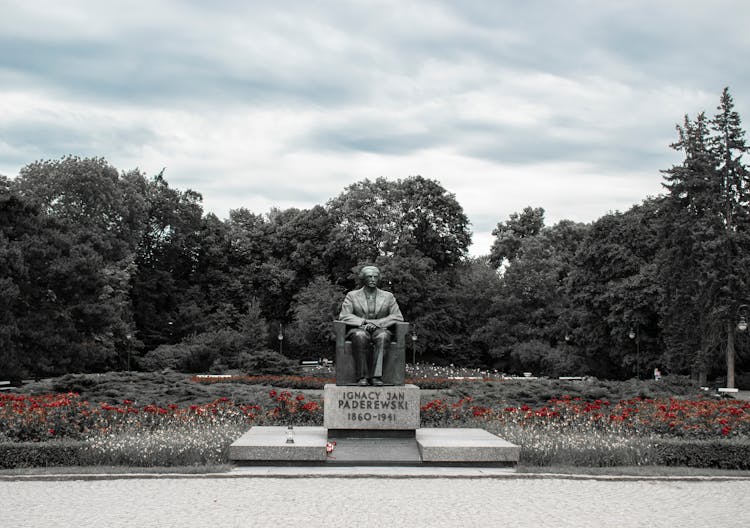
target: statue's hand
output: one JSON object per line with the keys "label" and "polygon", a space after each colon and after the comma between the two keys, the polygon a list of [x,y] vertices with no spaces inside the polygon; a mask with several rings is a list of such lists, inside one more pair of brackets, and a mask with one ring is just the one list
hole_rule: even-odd
{"label": "statue's hand", "polygon": [[365,329],[366,331],[371,333],[375,331],[378,327],[378,326],[371,322],[366,322],[365,325]]}

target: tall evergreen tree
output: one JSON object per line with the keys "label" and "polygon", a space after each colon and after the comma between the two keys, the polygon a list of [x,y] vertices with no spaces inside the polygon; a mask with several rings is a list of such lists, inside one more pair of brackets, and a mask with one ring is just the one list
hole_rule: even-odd
{"label": "tall evergreen tree", "polygon": [[[668,352],[677,364],[690,365],[704,381],[710,368],[719,364],[717,358],[725,346],[731,374],[733,368],[735,311],[746,290],[750,265],[747,255],[750,250],[750,232],[748,218],[748,174],[741,155],[747,150],[739,116],[735,110],[729,91],[724,89],[716,116],[710,122],[703,112],[692,122],[686,115],[683,125],[677,127],[679,140],[671,147],[686,154],[683,162],[665,171],[665,186],[668,190],[662,233],[663,249],[660,255],[662,278],[662,324]],[[734,379],[727,379],[727,385],[734,385]]]}
{"label": "tall evergreen tree", "polygon": [[735,387],[734,357],[735,353],[734,346],[735,312],[739,304],[747,300],[746,294],[750,272],[750,204],[748,192],[750,177],[747,167],[743,163],[742,157],[748,148],[745,142],[740,116],[734,109],[734,103],[728,88],[724,88],[716,114],[710,123],[714,134],[711,143],[711,147],[717,162],[717,170],[721,183],[724,205],[724,267],[726,271],[721,293],[726,334],[727,387]]}

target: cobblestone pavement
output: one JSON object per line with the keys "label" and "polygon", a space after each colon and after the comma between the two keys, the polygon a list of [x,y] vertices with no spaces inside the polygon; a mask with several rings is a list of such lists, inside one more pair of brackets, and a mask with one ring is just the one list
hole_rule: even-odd
{"label": "cobblestone pavement", "polygon": [[447,527],[484,525],[510,527],[647,527],[697,526],[750,527],[750,515],[746,500],[750,493],[750,480],[574,480],[555,478],[260,478],[210,478],[171,478],[44,481],[34,480],[0,481],[0,526],[7,528],[34,527],[211,527],[361,527]]}

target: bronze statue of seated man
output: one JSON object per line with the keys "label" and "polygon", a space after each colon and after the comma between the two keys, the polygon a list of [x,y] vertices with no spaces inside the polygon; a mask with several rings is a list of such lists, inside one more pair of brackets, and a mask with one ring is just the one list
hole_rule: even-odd
{"label": "bronze statue of seated man", "polygon": [[347,332],[346,338],[350,341],[358,382],[362,386],[369,385],[382,386],[383,364],[384,352],[391,342],[392,334],[389,328],[397,322],[403,321],[403,317],[393,294],[377,288],[380,277],[380,270],[374,266],[365,266],[360,270],[359,277],[364,287],[348,292],[342,305],[339,319],[352,328]]}

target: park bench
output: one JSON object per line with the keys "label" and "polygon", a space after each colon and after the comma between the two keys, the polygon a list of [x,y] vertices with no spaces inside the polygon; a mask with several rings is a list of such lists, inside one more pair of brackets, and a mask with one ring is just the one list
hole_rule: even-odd
{"label": "park bench", "polygon": [[12,390],[11,382],[9,381],[0,381],[0,391],[11,390]]}
{"label": "park bench", "polygon": [[734,397],[732,396],[740,391],[736,388],[732,388],[720,387],[721,388],[717,388],[718,396],[721,398],[729,398]]}
{"label": "park bench", "polygon": [[320,364],[319,361],[315,360],[310,360],[312,361],[303,361],[302,360],[301,365],[306,366],[317,366]]}

